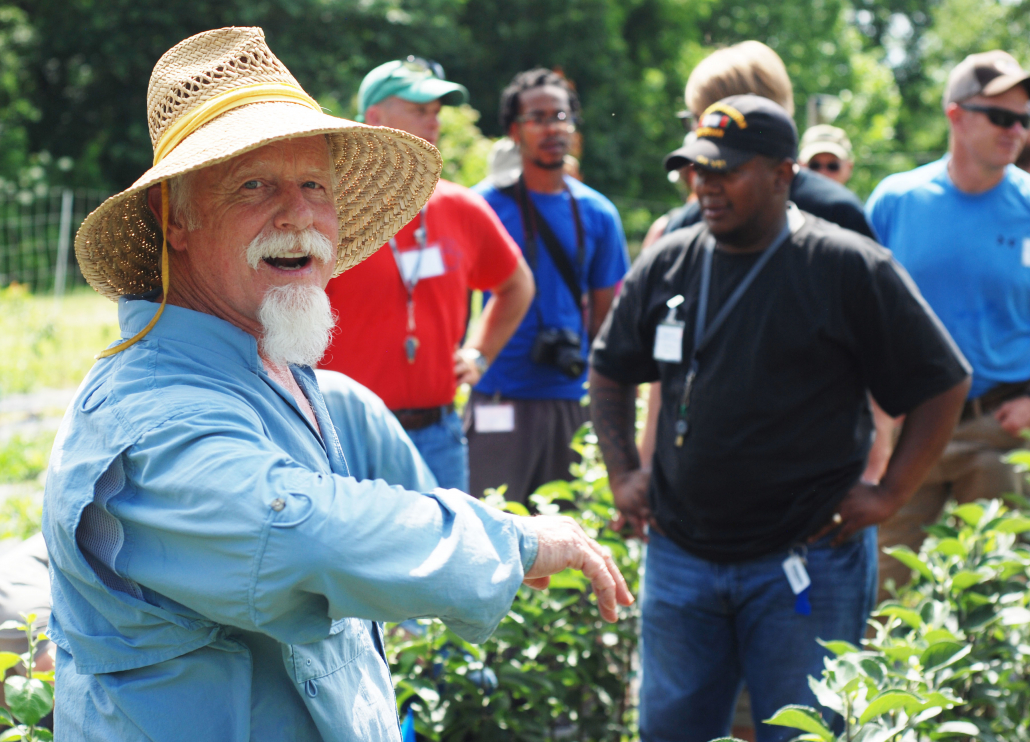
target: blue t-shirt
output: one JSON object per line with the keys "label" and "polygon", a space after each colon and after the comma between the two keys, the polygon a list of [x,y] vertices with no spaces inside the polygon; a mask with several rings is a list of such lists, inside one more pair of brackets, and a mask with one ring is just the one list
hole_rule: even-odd
{"label": "blue t-shirt", "polygon": [[[580,333],[584,358],[587,354],[588,340],[581,313],[542,242],[538,240],[536,266],[532,265],[536,286],[534,302],[517,330],[475,389],[486,394],[499,393],[506,397],[521,399],[580,399],[583,395],[586,372],[579,379],[570,378],[555,366],[533,363],[530,354],[535,339],[542,328],[568,328]],[[530,191],[530,197],[561,243],[577,271],[583,292],[611,287],[618,283],[628,270],[629,262],[622,225],[616,207],[604,196],[573,178],[565,177],[569,191],[558,194],[543,194]],[[473,189],[487,200],[513,238],[525,253],[525,239],[521,214],[515,201],[484,180]],[[585,244],[585,260],[583,267],[577,266],[576,233],[569,193],[576,199],[583,227]]]}
{"label": "blue t-shirt", "polygon": [[882,244],[892,250],[897,260],[907,269],[925,298],[973,367],[973,382],[969,397],[978,397],[999,383],[1030,380],[1030,175],[1010,165],[1001,184],[982,194],[967,194],[956,188],[947,173],[947,157],[914,170],[888,177],[877,186],[867,204],[867,215]]}

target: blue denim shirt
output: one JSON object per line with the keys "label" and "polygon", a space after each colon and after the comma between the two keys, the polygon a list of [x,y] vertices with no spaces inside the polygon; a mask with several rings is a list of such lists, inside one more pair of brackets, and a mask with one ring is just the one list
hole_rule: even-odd
{"label": "blue denim shirt", "polygon": [[[420,494],[387,483],[352,478],[311,368],[291,369],[313,408],[323,435],[302,414],[292,397],[263,371],[254,337],[213,316],[170,306],[148,336],[131,348],[97,363],[82,384],[55,440],[46,487],[43,528],[51,559],[53,610],[49,632],[58,647],[56,729],[57,739],[96,740],[400,740],[394,698],[378,622],[436,615],[469,641],[484,641],[505,614],[536,552],[536,537],[519,521],[454,490]],[[133,336],[158,308],[149,301],[123,299],[118,307],[123,337]]]}

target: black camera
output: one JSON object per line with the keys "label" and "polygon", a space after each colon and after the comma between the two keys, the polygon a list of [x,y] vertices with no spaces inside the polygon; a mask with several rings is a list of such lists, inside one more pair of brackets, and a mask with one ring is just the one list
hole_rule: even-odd
{"label": "black camera", "polygon": [[579,378],[583,373],[586,367],[586,360],[582,353],[581,339],[578,333],[568,328],[546,328],[539,331],[535,339],[531,352],[531,358],[534,363],[553,365],[572,378]]}

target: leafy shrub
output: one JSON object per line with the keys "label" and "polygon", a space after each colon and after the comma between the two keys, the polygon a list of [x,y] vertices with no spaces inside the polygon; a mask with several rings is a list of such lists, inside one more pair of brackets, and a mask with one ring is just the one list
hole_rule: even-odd
{"label": "leafy shrub", "polygon": [[876,611],[875,636],[865,642],[865,652],[843,641],[824,644],[838,656],[826,660],[822,680],[808,679],[819,703],[841,715],[845,728],[839,736],[833,733],[815,708],[787,705],[766,722],[796,728],[804,733],[795,739],[816,742],[920,742],[956,736],[972,737],[989,742],[1024,742],[1030,738],[1030,594],[1026,588],[1030,577],[1030,550],[1018,537],[1030,529],[1030,517],[995,500],[950,506],[940,522],[926,529],[931,533],[917,555],[905,546],[886,550],[914,571],[914,581]]}
{"label": "leafy shrub", "polygon": [[0,624],[0,630],[17,629],[25,632],[28,640],[28,650],[23,656],[10,652],[0,652],[0,676],[21,663],[26,675],[13,675],[4,680],[4,695],[10,711],[0,707],[0,724],[11,727],[0,736],[3,742],[22,740],[26,742],[49,742],[54,738],[48,729],[36,726],[54,707],[53,671],[40,672],[35,670],[34,660],[38,643],[46,639],[42,631],[34,636],[32,627],[36,619],[36,614],[22,614],[25,622],[9,621]]}
{"label": "leafy shrub", "polygon": [[34,479],[46,469],[56,432],[47,432],[39,435],[31,436],[15,435],[5,441],[0,442],[0,483],[15,483]]}
{"label": "leafy shrub", "polygon": [[[627,689],[633,673],[631,663],[637,640],[635,609],[623,610],[616,625],[601,620],[588,582],[580,573],[566,572],[553,577],[549,590],[535,591],[523,586],[507,617],[488,641],[478,647],[464,642],[439,622],[423,620],[415,634],[398,626],[389,632],[387,648],[402,710],[411,704],[418,734],[427,740],[475,740],[479,742],[556,739],[607,740],[632,735],[635,720]],[[583,455],[583,462],[574,467],[575,481],[549,483],[530,498],[540,513],[563,511],[575,518],[588,534],[609,548],[635,595],[641,548],[606,528],[615,513],[606,473],[592,432],[588,426],[578,433],[572,445]],[[489,503],[519,514],[526,514],[525,508],[494,493]]]}
{"label": "leafy shrub", "polygon": [[16,494],[6,497],[0,505],[0,541],[7,539],[26,540],[41,530],[42,516],[42,498],[27,494]]}

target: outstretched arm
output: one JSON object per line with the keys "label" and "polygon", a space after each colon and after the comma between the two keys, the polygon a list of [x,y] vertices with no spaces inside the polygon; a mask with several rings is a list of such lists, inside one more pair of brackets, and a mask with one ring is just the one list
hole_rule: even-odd
{"label": "outstretched arm", "polygon": [[650,480],[650,468],[642,469],[635,441],[635,387],[620,384],[591,369],[589,379],[592,421],[606,465],[615,504],[624,519],[630,523],[636,536],[646,539],[645,526],[650,522],[651,513],[647,497],[647,492]]}
{"label": "outstretched arm", "polygon": [[839,522],[829,522],[808,540],[815,541],[840,526],[832,545],[840,545],[862,528],[884,522],[898,511],[915,492],[932,466],[937,461],[950,437],[972,381],[968,377],[951,388],[921,403],[906,416],[899,439],[879,485],[860,482],[853,487],[838,506]]}

